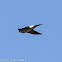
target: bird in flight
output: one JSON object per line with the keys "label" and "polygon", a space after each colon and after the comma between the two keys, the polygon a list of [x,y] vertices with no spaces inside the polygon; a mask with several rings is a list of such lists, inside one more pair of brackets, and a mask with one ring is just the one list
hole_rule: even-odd
{"label": "bird in flight", "polygon": [[20,33],[25,33],[36,34],[41,34],[42,36],[42,33],[40,33],[34,30],[33,29],[38,26],[39,26],[44,24],[40,24],[36,25],[33,25],[25,27],[21,29],[22,28],[18,29]]}

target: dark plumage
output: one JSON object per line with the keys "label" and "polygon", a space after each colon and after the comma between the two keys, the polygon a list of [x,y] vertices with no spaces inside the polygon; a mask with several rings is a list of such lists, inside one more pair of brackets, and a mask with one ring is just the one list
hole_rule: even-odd
{"label": "dark plumage", "polygon": [[23,29],[19,29],[18,28],[19,32],[23,33],[27,33],[25,32],[32,34],[41,34],[42,36],[42,34],[38,32],[33,30],[34,28],[38,26],[42,25],[44,24],[39,24],[37,25],[32,25],[27,27],[21,28]]}

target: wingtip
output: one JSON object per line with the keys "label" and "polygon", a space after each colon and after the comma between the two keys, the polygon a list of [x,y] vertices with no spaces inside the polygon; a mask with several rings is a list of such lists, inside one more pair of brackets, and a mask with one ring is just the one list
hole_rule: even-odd
{"label": "wingtip", "polygon": [[43,24],[38,24],[41,25],[45,25]]}
{"label": "wingtip", "polygon": [[41,34],[34,34],[37,35],[43,35]]}
{"label": "wingtip", "polygon": [[34,34],[37,35],[42,35],[42,33],[37,33],[39,34]]}
{"label": "wingtip", "polygon": [[39,34],[42,35],[42,33]]}

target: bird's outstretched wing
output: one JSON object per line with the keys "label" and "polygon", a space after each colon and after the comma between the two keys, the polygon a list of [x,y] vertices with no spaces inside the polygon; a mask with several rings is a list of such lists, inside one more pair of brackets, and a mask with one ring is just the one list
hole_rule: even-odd
{"label": "bird's outstretched wing", "polygon": [[38,26],[39,26],[44,24],[37,24],[39,25],[35,25],[34,28]]}
{"label": "bird's outstretched wing", "polygon": [[38,26],[42,25],[44,24],[39,24],[37,25],[32,25],[28,27],[35,29],[34,28]]}
{"label": "bird's outstretched wing", "polygon": [[36,31],[32,30],[26,33],[35,34],[41,34],[42,36],[42,34]]}

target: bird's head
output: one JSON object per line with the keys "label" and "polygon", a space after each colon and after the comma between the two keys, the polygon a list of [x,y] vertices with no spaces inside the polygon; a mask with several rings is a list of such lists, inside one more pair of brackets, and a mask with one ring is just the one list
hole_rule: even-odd
{"label": "bird's head", "polygon": [[22,29],[18,29],[20,33],[20,30],[22,30]]}

